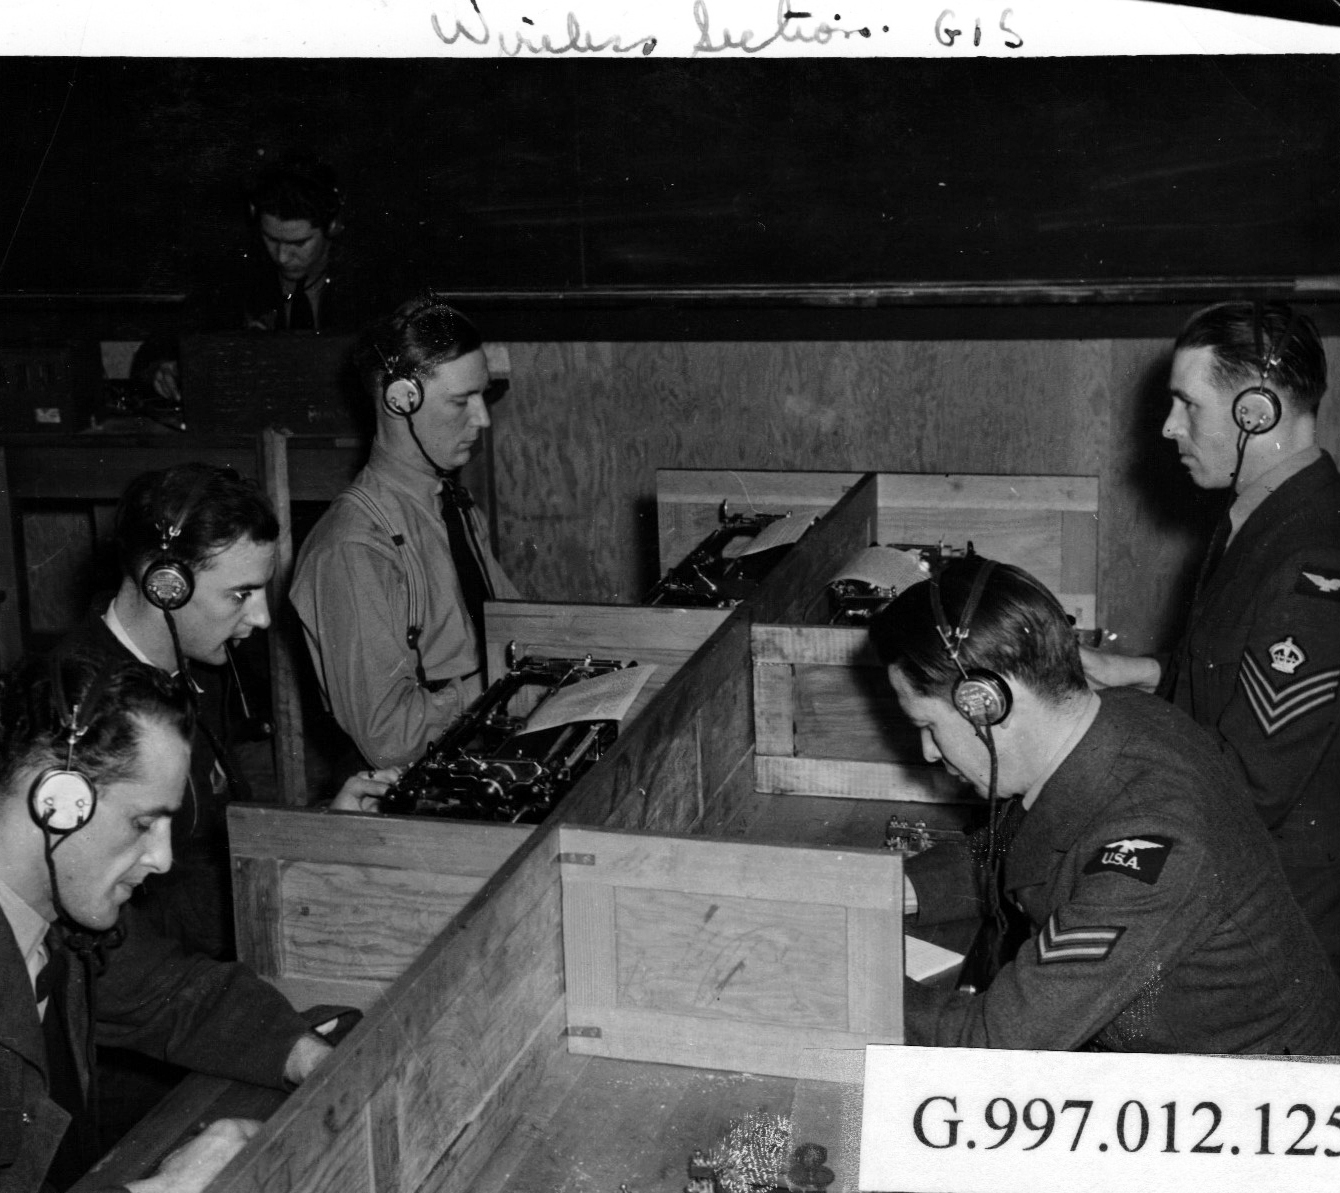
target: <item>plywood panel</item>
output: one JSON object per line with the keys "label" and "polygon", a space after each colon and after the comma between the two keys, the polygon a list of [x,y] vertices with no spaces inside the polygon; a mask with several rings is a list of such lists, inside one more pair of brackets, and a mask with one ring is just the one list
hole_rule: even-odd
{"label": "plywood panel", "polygon": [[716,819],[717,811],[712,802],[727,793],[727,785],[710,790],[703,787],[704,775],[731,775],[753,747],[750,718],[737,716],[709,724],[700,715],[711,695],[746,681],[749,674],[749,623],[746,610],[736,609],[694,658],[693,666],[677,673],[603,759],[572,788],[556,815],[569,822],[682,832]]}
{"label": "plywood panel", "polygon": [[[499,409],[498,488],[504,499],[500,528],[505,563],[524,591],[562,599],[636,600],[659,574],[654,535],[655,469],[941,472],[1095,475],[1104,444],[1095,432],[1097,406],[1108,398],[1109,364],[1106,342],[877,342],[512,344],[513,389]],[[735,486],[742,506],[750,499]]]}
{"label": "plywood panel", "polygon": [[723,502],[729,514],[779,513],[805,519],[823,515],[860,481],[862,474],[811,471],[777,472],[746,470],[687,470],[661,467],[656,473],[656,498],[660,575],[679,563],[689,552],[719,527]]}
{"label": "plywood panel", "polygon": [[913,802],[960,802],[968,798],[958,784],[939,766],[792,757],[760,756],[755,757],[755,781],[759,791],[775,794],[794,794],[878,800],[899,800]]}
{"label": "plywood panel", "polygon": [[797,666],[794,670],[794,755],[802,757],[919,763],[923,760],[918,734],[899,708],[882,667],[843,668],[830,666]]}
{"label": "plywood panel", "polygon": [[[847,1023],[846,914],[839,906],[786,903],[659,890],[619,889],[614,896],[620,946],[615,961],[618,1004],[626,1008],[822,1027]],[[797,886],[807,879],[802,865],[790,873]],[[569,987],[569,997],[583,1006],[592,1005]]]}
{"label": "plywood panel", "polygon": [[[575,1052],[681,1064],[702,1064],[768,1073],[820,1075],[811,1053],[858,1046],[862,1031],[874,1038],[901,1039],[902,857],[885,851],[851,852],[654,836],[560,827],[570,1048]],[[599,914],[588,914],[593,889],[613,892]]]}
{"label": "plywood panel", "polygon": [[282,866],[282,923],[284,972],[315,978],[367,980],[388,982],[398,976],[482,885],[475,876],[431,874],[407,869],[294,862]]}
{"label": "plywood panel", "polygon": [[80,622],[87,609],[92,585],[93,547],[93,525],[88,511],[27,511],[21,517],[24,558],[27,566],[29,627],[35,633],[59,633]]}
{"label": "plywood panel", "polygon": [[701,610],[654,607],[513,602],[488,602],[485,610],[488,674],[493,680],[507,673],[507,650],[514,642],[518,658],[531,654],[543,657],[584,657],[607,658],[656,667],[625,717],[624,725],[631,724],[657,693],[727,617],[730,610]]}

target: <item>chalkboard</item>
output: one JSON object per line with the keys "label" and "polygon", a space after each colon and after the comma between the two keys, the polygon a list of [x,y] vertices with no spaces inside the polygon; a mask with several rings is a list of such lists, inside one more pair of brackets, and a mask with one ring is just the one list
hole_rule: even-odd
{"label": "chalkboard", "polygon": [[548,289],[1150,278],[1340,275],[1340,62],[1328,56],[1225,58],[584,62],[7,59],[0,84],[5,119],[0,134],[0,291],[190,292],[227,282],[246,243],[243,188],[261,162],[297,147],[323,154],[344,178],[348,197],[342,267],[378,303],[428,283],[450,289]]}

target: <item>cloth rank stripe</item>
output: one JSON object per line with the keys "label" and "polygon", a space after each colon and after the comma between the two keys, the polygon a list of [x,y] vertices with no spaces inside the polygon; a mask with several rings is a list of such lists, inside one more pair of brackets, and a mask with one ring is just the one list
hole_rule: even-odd
{"label": "cloth rank stripe", "polygon": [[1039,964],[1084,961],[1105,961],[1125,931],[1125,927],[1109,926],[1092,926],[1063,929],[1059,926],[1058,914],[1053,912],[1036,939]]}
{"label": "cloth rank stripe", "polygon": [[1261,666],[1248,650],[1244,652],[1239,678],[1252,710],[1266,737],[1271,737],[1296,719],[1335,699],[1340,687],[1340,668],[1331,668],[1286,685],[1277,691]]}

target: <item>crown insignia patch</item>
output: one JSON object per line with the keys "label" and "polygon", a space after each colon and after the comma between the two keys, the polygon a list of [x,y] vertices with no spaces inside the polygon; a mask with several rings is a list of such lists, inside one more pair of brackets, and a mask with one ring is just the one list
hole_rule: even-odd
{"label": "crown insignia patch", "polygon": [[[1323,708],[1335,700],[1340,692],[1340,668],[1328,668],[1289,682],[1277,689],[1267,671],[1248,648],[1243,654],[1238,679],[1249,705],[1264,735],[1271,737],[1300,717]],[[1279,670],[1275,666],[1272,646],[1272,669]]]}
{"label": "crown insignia patch", "polygon": [[1302,648],[1290,636],[1269,646],[1270,665],[1273,670],[1289,675],[1294,674],[1300,666],[1306,662],[1308,657]]}

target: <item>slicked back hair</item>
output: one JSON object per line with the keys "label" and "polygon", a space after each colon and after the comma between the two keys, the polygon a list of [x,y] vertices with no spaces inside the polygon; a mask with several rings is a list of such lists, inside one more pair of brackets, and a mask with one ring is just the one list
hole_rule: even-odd
{"label": "slicked back hair", "polygon": [[[959,660],[965,670],[986,670],[1027,685],[1039,695],[1057,704],[1088,690],[1071,621],[1053,595],[1034,577],[1017,567],[999,562],[989,577],[960,648]],[[948,699],[954,683],[962,674],[942,640],[932,601],[930,580],[909,587],[870,621],[872,642],[885,666],[896,666],[912,688],[920,694]],[[979,556],[951,560],[939,574],[941,602],[951,630],[957,627],[975,578],[985,561]]]}

